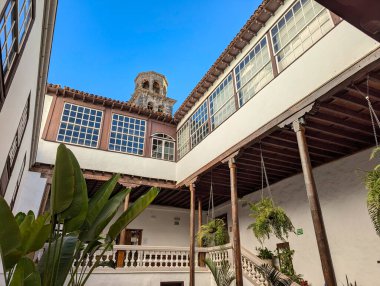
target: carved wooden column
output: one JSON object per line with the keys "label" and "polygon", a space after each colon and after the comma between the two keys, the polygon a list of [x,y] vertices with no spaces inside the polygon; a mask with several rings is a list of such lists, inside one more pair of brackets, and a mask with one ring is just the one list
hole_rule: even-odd
{"label": "carved wooden column", "polygon": [[201,199],[198,199],[198,232],[200,231],[202,224],[202,203]]}
{"label": "carved wooden column", "polygon": [[189,262],[190,266],[190,281],[189,286],[194,286],[195,284],[195,184],[192,182],[189,187],[190,191],[190,236],[189,234],[190,242]]}
{"label": "carved wooden column", "polygon": [[[124,267],[124,261],[126,257],[126,251],[122,250],[118,250],[117,253],[117,267],[119,268]],[[127,241],[126,240],[126,229],[123,229],[120,234],[119,246],[120,245],[126,245]],[[124,204],[124,211],[126,211],[128,209],[129,205],[129,194],[125,197]]]}
{"label": "carved wooden column", "polygon": [[238,204],[237,181],[235,156],[228,159],[228,163],[230,170],[230,177],[231,199],[231,205],[232,227],[232,236],[235,268],[236,282],[236,286],[243,286],[243,277],[242,272],[241,253],[240,234],[239,227]]}
{"label": "carved wooden column", "polygon": [[305,128],[301,124],[299,120],[293,121],[293,128],[296,133],[298,145],[302,166],[302,167],[307,194],[311,211],[312,219],[316,236],[319,253],[325,282],[327,286],[337,286],[333,265],[328,242],[318,195],[315,182],[313,175],[305,134]]}

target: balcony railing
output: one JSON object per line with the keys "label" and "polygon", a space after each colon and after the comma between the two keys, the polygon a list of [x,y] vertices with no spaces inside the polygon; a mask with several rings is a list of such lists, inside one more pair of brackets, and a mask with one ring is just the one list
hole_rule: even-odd
{"label": "balcony railing", "polygon": [[[186,247],[152,246],[115,245],[113,249],[105,252],[102,256],[103,249],[98,250],[92,255],[87,257],[82,263],[82,267],[87,266],[92,266],[100,256],[101,263],[99,267],[95,269],[95,273],[111,273],[115,272],[120,273],[149,272],[168,272],[172,271],[179,272],[189,272],[189,257],[190,249]],[[205,258],[209,258],[219,266],[223,260],[230,262],[233,269],[233,259],[232,244],[227,244],[222,246],[202,248],[201,247],[195,248],[195,270],[198,272],[209,271],[204,262]],[[243,274],[254,286],[269,286],[268,282],[258,270],[258,267],[266,263],[242,247],[242,266]],[[292,286],[300,286],[293,282]]]}

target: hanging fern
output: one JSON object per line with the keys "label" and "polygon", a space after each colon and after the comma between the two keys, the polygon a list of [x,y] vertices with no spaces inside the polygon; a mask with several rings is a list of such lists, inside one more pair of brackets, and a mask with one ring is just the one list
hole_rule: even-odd
{"label": "hanging fern", "polygon": [[[367,198],[367,206],[369,214],[374,226],[376,232],[380,237],[380,163],[373,170],[366,172],[365,179],[365,185],[368,191]],[[376,158],[380,151],[379,146],[373,150],[370,159]]]}
{"label": "hanging fern", "polygon": [[200,231],[197,233],[196,238],[197,236],[198,245],[204,247],[224,245],[228,242],[228,235],[224,221],[221,219],[215,219],[213,220],[212,220],[206,224],[201,226]]}
{"label": "hanging fern", "polygon": [[270,198],[265,198],[260,201],[256,203],[250,203],[250,208],[251,212],[250,216],[255,220],[248,228],[252,229],[255,236],[262,244],[265,239],[269,239],[270,235],[272,234],[279,239],[284,240],[287,238],[289,233],[295,231],[294,227],[291,221],[282,208],[275,206]]}

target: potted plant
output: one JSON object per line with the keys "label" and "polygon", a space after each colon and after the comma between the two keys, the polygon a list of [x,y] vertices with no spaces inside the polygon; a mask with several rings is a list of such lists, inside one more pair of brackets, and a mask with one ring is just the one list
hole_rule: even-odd
{"label": "potted plant", "polygon": [[262,261],[263,259],[264,264],[266,264],[272,266],[273,266],[273,262],[272,260],[274,257],[274,255],[272,251],[265,247],[259,247],[255,249],[258,251],[258,255],[257,255]]}
{"label": "potted plant", "polygon": [[284,241],[288,236],[290,232],[295,232],[294,226],[289,218],[283,209],[274,205],[272,199],[268,198],[264,198],[256,203],[250,203],[250,209],[251,211],[250,216],[255,220],[248,228],[252,229],[255,236],[260,242],[261,244],[272,235]]}

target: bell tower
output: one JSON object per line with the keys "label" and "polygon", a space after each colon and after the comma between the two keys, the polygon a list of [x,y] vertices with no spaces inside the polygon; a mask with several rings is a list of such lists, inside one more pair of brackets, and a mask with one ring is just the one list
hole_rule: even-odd
{"label": "bell tower", "polygon": [[173,105],[175,104],[176,100],[167,97],[167,91],[168,83],[166,78],[164,75],[157,73],[153,71],[139,73],[135,79],[135,90],[129,102],[141,107],[146,108],[155,112],[160,112],[165,114],[172,115]]}

